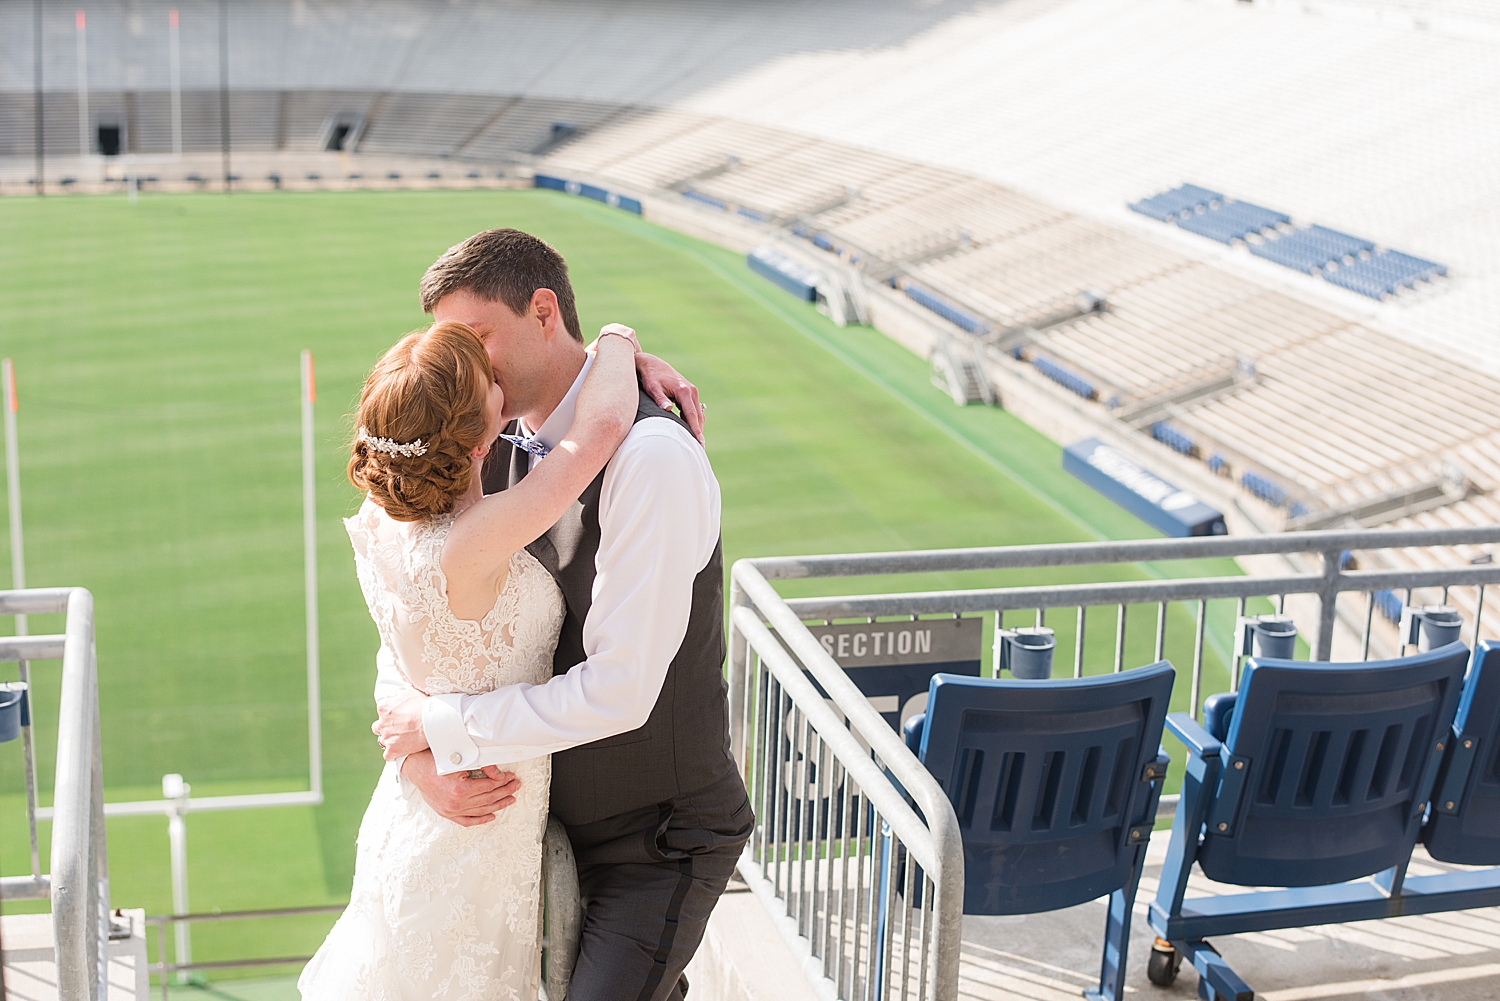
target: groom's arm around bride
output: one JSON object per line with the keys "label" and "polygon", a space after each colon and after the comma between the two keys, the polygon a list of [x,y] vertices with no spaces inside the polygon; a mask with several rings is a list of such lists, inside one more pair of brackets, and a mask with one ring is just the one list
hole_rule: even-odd
{"label": "groom's arm around bride", "polygon": [[[754,822],[748,798],[729,751],[725,681],[719,488],[705,453],[683,421],[642,391],[634,426],[607,466],[556,525],[528,548],[558,582],[567,605],[550,683],[538,686],[515,685],[478,695],[433,697],[422,704],[421,727],[432,750],[408,756],[402,772],[437,812],[458,820],[513,793],[495,777],[509,763],[553,753],[552,814],[566,825],[577,859],[585,914],[579,960],[569,992],[570,1001],[679,998],[686,987],[681,977]],[[430,268],[422,283],[423,306],[437,319],[466,322],[483,336],[514,425],[491,452],[485,475],[486,493],[513,487],[572,424],[574,400],[588,367],[565,263],[551,246],[515,230],[491,230],[451,249]],[[466,778],[483,767],[489,779]]]}

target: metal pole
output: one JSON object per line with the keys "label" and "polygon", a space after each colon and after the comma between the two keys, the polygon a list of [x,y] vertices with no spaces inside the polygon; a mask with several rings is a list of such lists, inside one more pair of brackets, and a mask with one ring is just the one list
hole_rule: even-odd
{"label": "metal pole", "polygon": [[88,132],[89,126],[88,91],[86,59],[86,18],[84,10],[77,10],[75,18],[77,65],[77,82],[79,117],[79,155],[81,159],[87,158],[91,148]]}
{"label": "metal pole", "polygon": [[224,190],[227,194],[231,190],[230,147],[230,120],[228,70],[228,0],[220,0],[220,46],[219,57],[220,79],[221,142]]}
{"label": "metal pole", "polygon": [[[186,833],[185,819],[191,787],[179,773],[163,775],[162,784],[163,797],[173,802],[168,815],[169,823],[168,831],[171,866],[173,914],[178,916],[189,914]],[[191,963],[190,926],[187,921],[174,922],[175,962],[179,966]],[[189,983],[189,973],[179,970],[176,982],[183,984]]]}
{"label": "metal pole", "polygon": [[1316,647],[1313,656],[1313,660],[1325,662],[1331,660],[1333,635],[1337,610],[1338,582],[1342,569],[1340,549],[1323,552],[1323,577],[1324,585],[1320,591],[1320,612]]}
{"label": "metal pole", "polygon": [[182,152],[182,140],[179,11],[174,7],[169,14],[169,58],[171,115],[174,156],[180,159]]}
{"label": "metal pole", "polygon": [[[25,568],[20,487],[17,422],[18,404],[13,361],[7,358],[0,362],[0,380],[3,384],[7,490],[12,564],[12,587],[18,590],[25,588]],[[26,725],[22,733],[32,871],[33,879],[40,876],[38,837],[36,823],[37,795],[35,769],[34,735],[31,725]],[[28,686],[28,700],[31,696],[29,689],[29,662],[21,659],[18,663],[18,679]],[[27,636],[27,616],[19,613],[15,618],[15,635]]]}
{"label": "metal pole", "polygon": [[307,671],[310,789],[319,798],[322,794],[319,634],[314,439],[314,404],[316,395],[313,357],[309,349],[301,352],[304,565],[305,575],[306,654]]}
{"label": "metal pole", "polygon": [[[3,380],[6,465],[12,571],[12,587],[18,590],[26,588],[20,490],[17,424],[18,401],[13,360],[5,358],[0,363],[0,380]],[[26,636],[27,620],[25,614],[17,614],[16,618],[16,635]]]}
{"label": "metal pole", "polygon": [[95,728],[97,688],[93,650],[94,629],[92,596],[82,588],[68,590],[62,684],[58,716],[57,779],[54,790],[55,817],[52,830],[50,886],[57,965],[58,998],[68,1001],[84,1001],[94,996],[100,960],[98,910],[100,905],[94,806],[95,748],[100,735]]}
{"label": "metal pole", "polygon": [[44,194],[44,132],[43,71],[42,0],[34,0],[34,104],[35,126],[36,192],[39,197]]}

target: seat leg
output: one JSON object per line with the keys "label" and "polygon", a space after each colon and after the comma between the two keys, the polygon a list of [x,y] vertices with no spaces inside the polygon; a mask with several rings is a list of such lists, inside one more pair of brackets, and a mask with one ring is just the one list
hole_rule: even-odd
{"label": "seat leg", "polygon": [[1173,941],[1172,945],[1190,961],[1199,975],[1198,996],[1203,1001],[1253,1001],[1254,993],[1234,972],[1215,949],[1205,940]]}
{"label": "seat leg", "polygon": [[1124,981],[1127,968],[1129,937],[1135,899],[1145,855],[1145,845],[1135,849],[1134,862],[1124,886],[1111,894],[1107,915],[1099,988],[1084,991],[1090,1001],[1122,1001],[1124,993]]}

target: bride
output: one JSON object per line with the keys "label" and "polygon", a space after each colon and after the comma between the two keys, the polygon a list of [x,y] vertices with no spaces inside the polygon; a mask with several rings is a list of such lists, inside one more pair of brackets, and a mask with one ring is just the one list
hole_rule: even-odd
{"label": "bride", "polygon": [[[638,405],[634,331],[612,323],[595,342],[596,359],[579,393],[574,424],[564,440],[518,486],[484,497],[479,469],[500,431],[504,399],[480,337],[466,325],[446,321],[406,336],[383,356],[364,384],[348,473],[367,496],[356,516],[346,520],[362,590],[381,637],[409,684],[425,693],[480,693],[510,684],[547,682],[564,613],[563,597],[551,576],[524,548],[552,526],[600,472],[628,432]],[[510,765],[519,783],[512,805],[469,827],[440,818],[415,791],[403,792],[398,762],[387,763],[361,824],[351,902],[301,976],[297,986],[308,1001],[395,1001],[399,999],[537,999],[540,974],[540,868],[548,805],[550,758],[542,757]],[[493,767],[472,777],[500,778]]]}

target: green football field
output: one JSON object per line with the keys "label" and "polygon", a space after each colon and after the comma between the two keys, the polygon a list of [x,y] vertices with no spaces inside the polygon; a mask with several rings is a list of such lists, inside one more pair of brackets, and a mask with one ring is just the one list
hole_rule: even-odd
{"label": "green football field", "polygon": [[[742,257],[592,202],[536,191],[453,191],[204,195],[3,199],[0,213],[0,354],[16,359],[29,585],[83,585],[95,592],[107,799],[158,799],[163,773],[182,772],[196,796],[306,789],[307,765],[303,614],[298,351],[311,348],[317,363],[317,468],[325,802],[321,807],[192,814],[187,822],[193,911],[342,903],[352,877],[355,829],[382,762],[369,730],[376,635],[363,605],[340,520],[359,504],[343,473],[350,414],[365,372],[386,346],[424,321],[415,294],[421,272],[442,250],[484,227],[517,226],[548,239],[568,257],[586,331],[618,319],[696,382],[710,405],[709,450],[723,489],[725,561],[752,556],[1149,537],[1152,531],[1061,471],[1058,447],[998,408],[958,408],[928,382],[927,365],[870,328],[841,328],[746,270]],[[166,820],[150,816],[108,822],[115,905],[170,910]],[[331,918],[198,925],[194,959],[306,954],[316,945]],[[1091,569],[803,583],[787,594],[1085,580]],[[0,872],[27,869],[19,744],[0,745]],[[35,665],[40,765],[47,799],[54,756],[57,664]],[[1130,619],[1127,663],[1150,661],[1156,609],[1137,608]],[[1193,632],[1189,611],[1171,609],[1166,652],[1185,670]],[[1090,674],[1111,668],[1113,628],[1092,629],[1086,656]],[[1123,569],[1138,576],[1222,572],[1223,566]],[[1058,622],[1060,663],[1072,663],[1072,622]],[[1210,650],[1208,691],[1224,671]],[[58,620],[41,618],[31,631],[55,631]]]}

